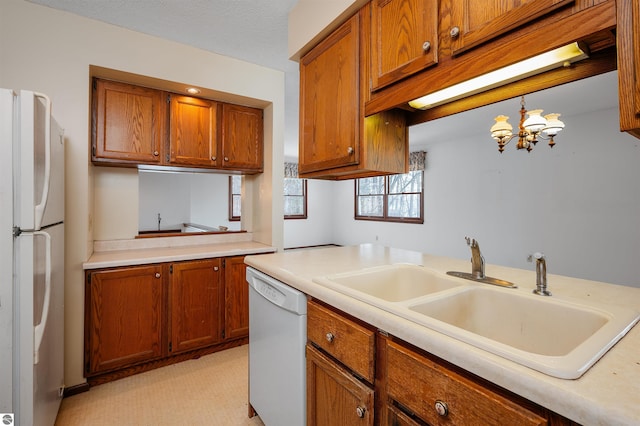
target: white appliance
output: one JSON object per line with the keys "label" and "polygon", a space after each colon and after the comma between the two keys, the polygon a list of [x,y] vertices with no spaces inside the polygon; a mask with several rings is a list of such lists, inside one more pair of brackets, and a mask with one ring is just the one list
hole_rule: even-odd
{"label": "white appliance", "polygon": [[266,426],[306,426],[306,365],[305,354],[307,315],[306,295],[248,266],[246,275],[249,286],[249,402]]}
{"label": "white appliance", "polygon": [[17,93],[12,90],[0,89],[0,383],[0,411],[3,425],[38,426],[49,426],[54,424],[62,397],[64,374],[64,148],[63,132],[51,116],[51,102],[46,95],[24,90]]}

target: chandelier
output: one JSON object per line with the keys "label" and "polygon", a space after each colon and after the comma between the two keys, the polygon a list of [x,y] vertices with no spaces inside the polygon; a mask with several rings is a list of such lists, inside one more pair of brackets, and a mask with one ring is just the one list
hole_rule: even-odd
{"label": "chandelier", "polygon": [[[538,141],[538,138],[548,140],[550,148],[555,145],[554,138],[565,126],[563,122],[559,120],[560,113],[553,113],[542,116],[543,109],[539,109],[528,111],[525,108],[525,102],[523,95],[521,99],[520,120],[517,135],[512,132],[513,128],[511,124],[507,121],[509,117],[504,115],[495,116],[495,124],[490,128],[491,136],[498,142],[498,149],[501,154],[504,150],[504,148],[513,138],[518,137],[517,150],[526,149],[529,153]],[[525,114],[529,115],[525,120]]]}

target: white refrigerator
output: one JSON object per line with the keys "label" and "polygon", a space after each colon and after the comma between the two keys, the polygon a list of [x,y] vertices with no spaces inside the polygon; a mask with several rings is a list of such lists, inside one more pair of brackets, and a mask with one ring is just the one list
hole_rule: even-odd
{"label": "white refrigerator", "polygon": [[49,426],[54,424],[62,398],[64,375],[64,143],[63,132],[51,115],[51,102],[47,96],[36,92],[0,89],[0,420],[3,425],[38,426]]}

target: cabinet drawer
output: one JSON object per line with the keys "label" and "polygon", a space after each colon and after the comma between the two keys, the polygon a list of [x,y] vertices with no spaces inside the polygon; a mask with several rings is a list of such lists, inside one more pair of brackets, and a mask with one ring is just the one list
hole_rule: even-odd
{"label": "cabinet drawer", "polygon": [[[387,391],[389,396],[430,424],[435,425],[481,424],[486,425],[547,425],[546,419],[541,417],[499,394],[495,393],[431,360],[393,342],[387,342],[387,370],[388,374]],[[440,406],[441,414],[437,411],[436,404]]]}
{"label": "cabinet drawer", "polygon": [[374,353],[375,332],[328,309],[310,300],[308,304],[308,340],[314,343],[346,366],[372,384],[374,376]]}

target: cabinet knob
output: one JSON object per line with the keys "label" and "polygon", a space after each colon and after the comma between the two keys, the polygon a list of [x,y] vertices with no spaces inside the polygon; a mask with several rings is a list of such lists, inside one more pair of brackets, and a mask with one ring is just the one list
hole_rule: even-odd
{"label": "cabinet knob", "polygon": [[229,158],[228,157],[224,157],[224,161],[229,161]]}
{"label": "cabinet knob", "polygon": [[219,267],[215,266],[214,265],[214,269],[213,267],[214,271],[218,271],[219,269]]}
{"label": "cabinet knob", "polygon": [[359,406],[356,409],[356,413],[359,418],[364,418],[366,411],[367,410],[363,407]]}
{"label": "cabinet knob", "polygon": [[326,334],[326,338],[328,342],[332,343],[335,337],[333,333],[330,332]]}
{"label": "cabinet knob", "polygon": [[155,156],[159,156],[159,152],[157,150],[153,152],[154,157]]}
{"label": "cabinet knob", "polygon": [[155,273],[155,277],[158,278],[162,277],[161,276],[161,274],[159,273]]}
{"label": "cabinet knob", "polygon": [[460,34],[460,28],[457,26],[455,26],[451,28],[450,33],[450,37],[453,39],[457,38]]}
{"label": "cabinet knob", "polygon": [[216,161],[217,157],[216,156],[212,156],[211,159],[212,161]]}
{"label": "cabinet knob", "polygon": [[353,147],[348,147],[347,152],[350,156],[351,155],[355,152],[354,151]]}
{"label": "cabinet knob", "polygon": [[429,51],[431,47],[431,43],[429,41],[425,41],[422,46],[422,48],[425,53]]}
{"label": "cabinet knob", "polygon": [[439,400],[435,400],[435,409],[439,416],[440,416],[444,417],[448,415],[448,408],[447,404],[443,401]]}

